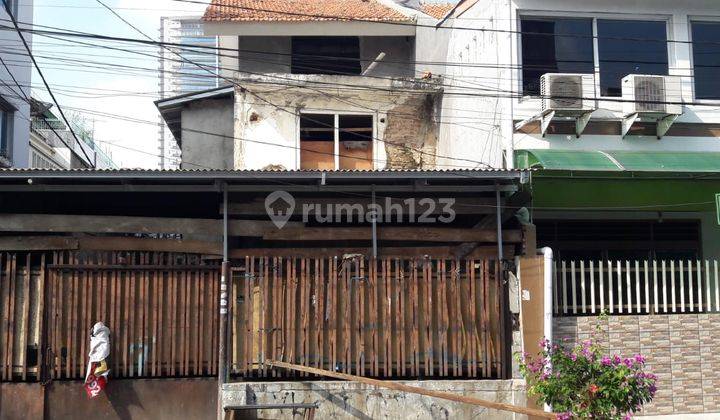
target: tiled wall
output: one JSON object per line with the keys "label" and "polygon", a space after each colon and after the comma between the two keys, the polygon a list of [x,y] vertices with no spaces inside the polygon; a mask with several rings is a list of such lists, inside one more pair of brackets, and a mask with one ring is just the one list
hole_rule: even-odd
{"label": "tiled wall", "polygon": [[720,314],[681,314],[675,315],[645,315],[611,316],[604,321],[596,317],[563,317],[554,319],[554,339],[561,339],[566,337],[580,341],[591,337],[594,332],[598,340],[605,345],[611,354],[630,355],[640,353],[646,356],[648,370],[659,376],[657,393],[653,402],[645,407],[644,414],[720,413]]}

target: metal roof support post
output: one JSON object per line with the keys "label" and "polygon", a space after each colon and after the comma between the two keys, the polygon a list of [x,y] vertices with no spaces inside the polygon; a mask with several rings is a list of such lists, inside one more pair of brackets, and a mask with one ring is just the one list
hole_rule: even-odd
{"label": "metal roof support post", "polygon": [[228,377],[227,366],[227,341],[228,303],[229,290],[228,285],[228,277],[230,273],[229,265],[228,238],[228,191],[227,184],[224,182],[222,187],[223,193],[223,258],[220,281],[219,309],[220,308],[218,351],[218,419],[224,418],[224,411],[222,405],[222,392],[223,384],[227,382]]}
{"label": "metal roof support post", "polygon": [[[376,259],[378,255],[377,238],[377,219],[379,216],[378,212],[377,212],[375,188],[373,184],[372,189],[372,205],[373,209],[372,232],[372,257]],[[384,210],[387,211],[387,209]]]}
{"label": "metal roof support post", "polygon": [[503,247],[502,228],[502,216],[501,197],[501,193],[496,183],[496,212],[497,230],[498,252],[498,263],[499,265],[502,261],[504,253]]}

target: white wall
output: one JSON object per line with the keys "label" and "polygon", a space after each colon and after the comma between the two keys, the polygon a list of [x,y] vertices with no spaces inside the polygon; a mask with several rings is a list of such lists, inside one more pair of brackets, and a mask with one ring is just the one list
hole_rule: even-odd
{"label": "white wall", "polygon": [[[701,18],[720,19],[720,2],[709,0],[510,0],[487,0],[478,2],[458,18],[448,22],[445,26],[495,30],[507,32],[487,32],[452,29],[446,58],[448,62],[473,63],[482,67],[462,67],[446,66],[444,72],[447,76],[446,84],[463,87],[474,96],[447,95],[443,104],[443,122],[439,153],[454,156],[464,155],[498,166],[502,165],[504,152],[509,158],[515,149],[552,148],[588,150],[716,151],[720,151],[720,141],[713,137],[665,137],[659,141],[654,137],[631,136],[624,140],[619,136],[584,135],[578,140],[574,136],[514,134],[513,121],[523,120],[540,112],[540,101],[536,99],[507,99],[521,91],[520,45],[518,16],[529,14],[548,16],[558,15],[571,17],[630,18],[668,19],[668,40],[686,41],[690,39],[689,18]],[[683,76],[683,101],[694,102],[693,82],[691,78],[692,54],[690,43],[669,43],[669,71],[671,75]],[[685,113],[678,119],[677,123],[720,123],[720,106],[685,106]],[[599,101],[600,109],[593,114],[593,120],[618,121],[622,118],[622,102]],[[506,159],[506,165],[513,165],[512,159]],[[459,163],[446,159],[442,163]],[[418,42],[422,39],[419,31]]]}
{"label": "white wall", "polygon": [[[11,76],[1,64],[0,67],[0,79],[9,84],[12,90],[0,83],[0,95],[16,109],[12,125],[11,154],[13,167],[27,167],[29,163],[30,113],[30,108],[23,95],[19,95],[19,88],[15,86]],[[17,33],[9,30],[2,30],[0,34],[0,56],[8,66],[14,77],[21,86],[24,93],[30,98],[31,68],[32,64]],[[23,0],[19,2],[17,20],[32,25],[33,17],[33,0]],[[0,19],[5,20],[4,25],[12,25],[9,21],[9,17],[4,7],[0,7]],[[28,33],[22,33],[31,46],[32,36]]]}

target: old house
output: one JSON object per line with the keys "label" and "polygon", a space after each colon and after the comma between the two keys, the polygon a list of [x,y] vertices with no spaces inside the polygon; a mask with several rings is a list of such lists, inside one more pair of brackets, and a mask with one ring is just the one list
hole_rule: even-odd
{"label": "old house", "polygon": [[[390,1],[342,1],[325,2],[213,2],[204,15],[205,33],[219,36],[221,88],[158,101],[157,105],[182,149],[184,168],[201,167],[248,169],[276,168],[293,169],[364,169],[406,168],[428,169],[437,167],[437,150],[443,81],[416,65],[416,24],[418,20],[432,22],[451,7],[447,4],[422,4],[414,8]],[[441,166],[448,168],[459,166],[452,162]]]}

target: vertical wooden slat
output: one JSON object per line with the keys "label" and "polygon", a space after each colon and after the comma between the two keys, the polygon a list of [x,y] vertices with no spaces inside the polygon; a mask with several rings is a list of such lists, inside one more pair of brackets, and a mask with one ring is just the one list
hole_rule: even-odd
{"label": "vertical wooden slat", "polygon": [[590,295],[591,313],[596,313],[596,303],[595,280],[595,272],[594,261],[590,259],[589,263],[590,285]]}
{"label": "vertical wooden slat", "polygon": [[561,261],[561,271],[562,275],[561,279],[562,283],[562,292],[563,310],[563,314],[568,314],[568,307],[567,284],[567,280],[566,265],[565,261]]}
{"label": "vertical wooden slat", "polygon": [[705,306],[706,312],[712,312],[711,289],[711,282],[710,261],[705,259],[705,284],[706,290],[705,297],[706,295],[705,302]]}
{"label": "vertical wooden slat", "polygon": [[[617,288],[618,306],[617,304],[618,313],[623,313],[623,285],[622,287],[623,279],[621,261],[617,260],[616,263]],[[628,284],[628,291],[629,289],[629,282]]]}
{"label": "vertical wooden slat", "polygon": [[641,313],[641,283],[639,263],[636,259],[635,261],[635,289],[636,309],[636,313]]}
{"label": "vertical wooden slat", "polygon": [[645,305],[646,311],[649,315],[651,312],[651,305],[649,289],[650,289],[649,284],[649,264],[646,259],[644,262],[644,285]]}
{"label": "vertical wooden slat", "polygon": [[[585,261],[580,259],[580,294],[581,298],[580,303],[581,303],[580,312],[583,313],[587,313],[586,295],[585,288]],[[573,266],[573,278],[575,275],[575,271]],[[573,279],[573,283],[576,281]]]}
{"label": "vertical wooden slat", "polygon": [[27,381],[27,372],[28,368],[27,363],[27,351],[29,342],[30,316],[30,298],[31,264],[31,254],[27,253],[23,281],[23,295],[22,318],[23,325],[22,329],[20,354],[21,372],[22,381]]}
{"label": "vertical wooden slat", "polygon": [[713,261],[714,273],[714,277],[715,299],[715,309],[716,311],[720,311],[720,279],[717,259]]}
{"label": "vertical wooden slat", "polygon": [[[38,381],[44,381],[50,376],[46,369],[45,353],[47,338],[49,335],[47,330],[52,328],[47,318],[46,311],[48,303],[46,302],[47,298],[46,259],[46,253],[41,253],[40,258],[39,275],[37,284],[38,286],[38,308],[36,313],[38,322],[38,341],[37,364],[37,372],[36,377]],[[2,266],[0,263],[0,272]],[[0,285],[1,288],[1,280]]]}
{"label": "vertical wooden slat", "polygon": [[[613,266],[612,261],[608,260],[607,263],[608,271],[607,269],[608,279],[608,288],[607,288],[609,295],[609,313],[612,314],[615,308],[614,305],[614,296],[613,273]],[[620,280],[618,277],[618,283]]]}
{"label": "vertical wooden slat", "polygon": [[[578,313],[577,297],[576,285],[577,279],[577,272],[576,267],[574,259],[571,263],[571,278],[573,298],[573,313],[576,314]],[[581,307],[580,309],[581,313],[584,312],[585,302],[585,295],[584,274],[584,270],[581,269],[580,278],[581,300]],[[582,262],[581,263],[581,267],[583,267]]]}
{"label": "vertical wooden slat", "polygon": [[605,296],[604,275],[604,271],[603,262],[601,259],[598,263],[599,288],[600,312],[606,311],[605,302]]}
{"label": "vertical wooden slat", "polygon": [[685,276],[684,261],[680,259],[679,264],[679,281],[680,303],[680,311],[685,313]]}
{"label": "vertical wooden slat", "polygon": [[697,308],[698,312],[703,312],[703,283],[702,266],[700,260],[696,260],[696,268],[697,290]]}
{"label": "vertical wooden slat", "polygon": [[[687,287],[689,299],[688,303],[689,305],[687,309],[691,312],[694,310],[695,303],[694,300],[695,296],[694,291],[695,288],[693,282],[693,264],[692,260],[687,260],[688,268],[687,266],[688,282],[688,287]],[[683,310],[685,309],[685,305],[683,305]]]}
{"label": "vertical wooden slat", "polygon": [[559,315],[560,311],[559,300],[558,295],[559,291],[558,286],[558,261],[553,266],[553,271],[552,275],[553,285],[554,313]]}

